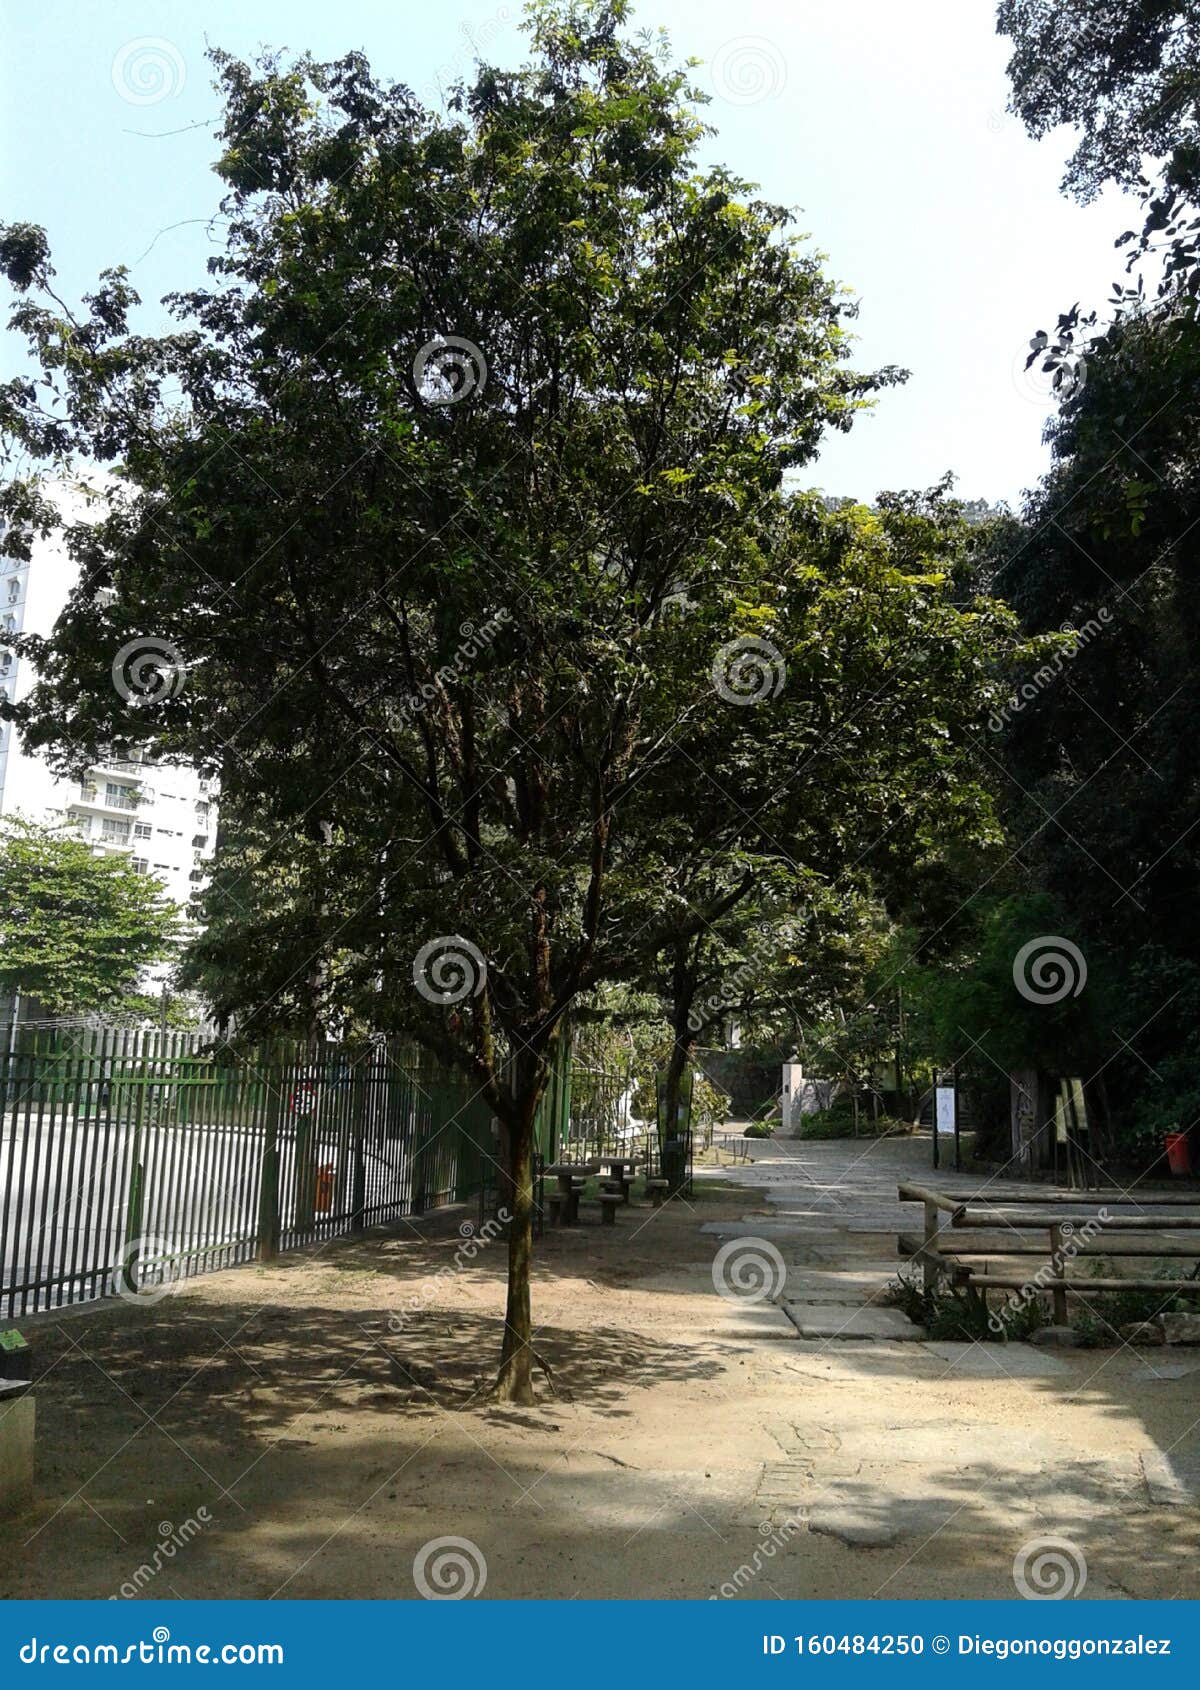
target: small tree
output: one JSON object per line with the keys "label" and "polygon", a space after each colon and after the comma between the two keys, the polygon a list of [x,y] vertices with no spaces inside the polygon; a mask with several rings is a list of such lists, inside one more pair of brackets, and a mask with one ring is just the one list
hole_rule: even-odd
{"label": "small tree", "polygon": [[136,872],[125,856],[97,856],[84,841],[67,831],[42,827],[17,816],[0,820],[0,992],[33,996],[53,1014],[81,1014],[126,1008],[145,967],[170,955],[178,936],[177,912],[166,902],[159,883]]}

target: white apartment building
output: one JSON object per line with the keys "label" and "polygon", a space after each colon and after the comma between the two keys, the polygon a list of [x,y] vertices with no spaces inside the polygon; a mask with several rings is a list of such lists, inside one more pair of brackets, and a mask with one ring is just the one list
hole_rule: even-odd
{"label": "white apartment building", "polygon": [[[71,825],[100,853],[129,855],[135,868],[161,882],[168,900],[185,910],[206,879],[216,835],[216,796],[213,784],[189,767],[153,762],[135,747],[122,748],[87,770],[82,780],[58,778],[40,757],[25,750],[13,725],[0,721],[0,815],[19,814],[39,824]],[[21,632],[48,635],[66,603],[76,571],[58,536],[35,543],[29,563],[0,557],[0,688],[6,697],[18,703],[32,691],[38,677],[28,660],[19,658],[5,639]],[[145,983],[151,990],[170,972],[165,967],[154,971]],[[83,509],[83,496],[62,489],[61,498]]]}

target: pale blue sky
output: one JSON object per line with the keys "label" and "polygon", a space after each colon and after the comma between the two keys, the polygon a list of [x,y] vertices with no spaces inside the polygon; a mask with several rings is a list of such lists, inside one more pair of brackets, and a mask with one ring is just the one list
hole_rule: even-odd
{"label": "pale blue sky", "polygon": [[[1034,144],[1004,111],[1006,43],[994,34],[994,0],[640,0],[636,23],[668,28],[678,55],[703,58],[696,79],[714,94],[706,116],[719,130],[705,154],[760,182],[767,196],[800,207],[800,224],[828,256],[830,272],[861,296],[859,365],[901,364],[914,372],[906,388],[886,394],[874,415],[832,441],[804,480],[835,494],[871,498],[881,487],[924,486],[953,469],[963,496],[1016,499],[1046,466],[1041,430],[1049,402],[1020,370],[1028,337],[1076,299],[1100,305],[1119,270],[1112,240],[1132,219],[1116,194],[1080,209],[1057,192],[1069,136]],[[471,64],[473,38],[496,63],[520,57],[520,6],[487,0],[336,0],[0,0],[4,40],[0,217],[36,220],[49,228],[62,286],[75,294],[104,266],[124,261],[148,305],[144,326],[160,326],[159,296],[198,280],[210,240],[203,223],[219,195],[208,128],[217,108],[204,55],[206,40],[245,55],[263,44],[331,56],[362,47],[376,68],[427,95]]]}

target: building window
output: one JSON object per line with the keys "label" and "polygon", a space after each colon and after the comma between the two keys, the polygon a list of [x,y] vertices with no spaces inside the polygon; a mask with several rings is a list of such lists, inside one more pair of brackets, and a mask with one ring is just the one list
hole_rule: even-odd
{"label": "building window", "polygon": [[147,839],[151,837],[152,829],[150,825],[145,823],[136,823],[134,826],[134,837],[140,839]]}
{"label": "building window", "polygon": [[19,578],[14,578],[9,580],[8,589],[8,603],[15,603],[19,599],[21,584]]}
{"label": "building window", "polygon": [[123,843],[128,841],[130,834],[130,823],[105,816],[102,820],[101,835],[103,839]]}
{"label": "building window", "polygon": [[139,874],[148,874],[149,866],[148,860],[134,856],[131,860],[131,865],[134,871]]}
{"label": "building window", "polygon": [[134,788],[119,783],[107,782],[105,789],[105,798],[106,804],[112,807],[130,810],[136,808],[136,796]]}

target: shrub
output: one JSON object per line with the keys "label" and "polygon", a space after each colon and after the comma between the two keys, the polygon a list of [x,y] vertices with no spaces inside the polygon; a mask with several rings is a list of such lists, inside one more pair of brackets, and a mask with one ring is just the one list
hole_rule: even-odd
{"label": "shrub", "polygon": [[924,1324],[927,1338],[946,1341],[1023,1341],[1045,1323],[1045,1309],[1041,1297],[989,1311],[980,1292],[970,1287],[962,1289],[941,1286],[927,1293],[921,1284],[901,1273],[886,1288],[884,1299],[886,1305],[900,1308],[914,1324]]}
{"label": "shrub", "polygon": [[860,1109],[857,1136],[852,1107],[848,1101],[838,1099],[830,1108],[801,1116],[799,1136],[805,1139],[836,1139],[855,1136],[864,1137],[878,1137],[909,1132],[909,1124],[882,1114],[877,1121],[873,1121],[867,1112]]}
{"label": "shrub", "polygon": [[748,1138],[763,1139],[771,1137],[775,1130],[775,1123],[768,1121],[751,1121],[744,1129],[743,1136]]}
{"label": "shrub", "polygon": [[[1154,1276],[1163,1280],[1163,1290],[1138,1290],[1099,1292],[1084,1301],[1077,1301],[1072,1323],[1082,1347],[1101,1347],[1114,1345],[1120,1341],[1116,1335],[1124,1325],[1151,1321],[1162,1312],[1200,1312],[1200,1284],[1183,1278],[1181,1268],[1158,1269]],[[1093,1275],[1099,1272],[1098,1265],[1093,1265]]]}

